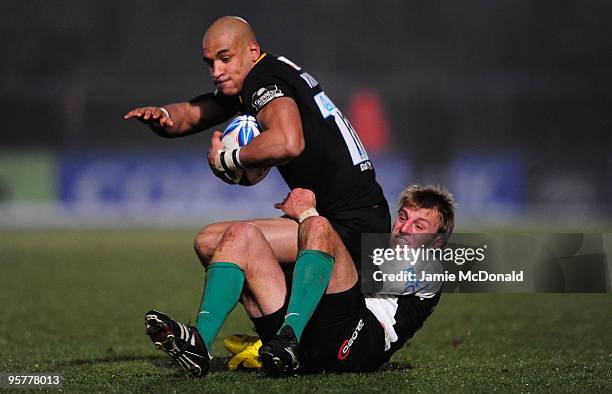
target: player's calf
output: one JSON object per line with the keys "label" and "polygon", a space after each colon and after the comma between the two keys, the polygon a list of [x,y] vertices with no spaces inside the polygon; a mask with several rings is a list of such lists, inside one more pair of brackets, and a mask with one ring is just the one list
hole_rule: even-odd
{"label": "player's calf", "polygon": [[298,235],[298,242],[299,250],[318,250],[333,255],[335,247],[334,243],[335,239],[332,235],[334,231],[329,220],[321,216],[315,216],[305,219],[300,225]]}
{"label": "player's calf", "polygon": [[326,293],[336,293],[345,291],[353,287],[358,278],[358,274],[351,256],[339,235],[334,229],[329,220],[321,216],[314,216],[306,219],[300,225],[298,234],[299,240],[299,247],[301,251],[312,250],[326,253],[334,258],[334,267],[333,272],[326,289]]}

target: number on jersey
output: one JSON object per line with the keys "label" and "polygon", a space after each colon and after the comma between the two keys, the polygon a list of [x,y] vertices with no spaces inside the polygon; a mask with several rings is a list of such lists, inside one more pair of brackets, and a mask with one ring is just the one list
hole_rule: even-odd
{"label": "number on jersey", "polygon": [[325,94],[323,91],[314,96],[315,101],[324,119],[326,119],[330,116],[334,117],[335,122],[339,129],[344,139],[346,145],[349,151],[354,165],[362,163],[369,160],[367,153],[356,132],[348,120],[334,104]]}

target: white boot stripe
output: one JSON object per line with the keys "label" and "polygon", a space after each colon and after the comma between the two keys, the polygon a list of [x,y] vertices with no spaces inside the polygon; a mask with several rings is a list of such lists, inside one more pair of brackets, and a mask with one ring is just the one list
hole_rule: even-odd
{"label": "white boot stripe", "polygon": [[181,339],[184,339],[182,340],[187,341],[189,337],[189,331],[188,327],[183,324],[179,323],[179,324],[181,328]]}
{"label": "white boot stripe", "polygon": [[187,369],[188,369],[188,366],[185,361],[181,358],[176,358],[175,360],[177,361],[182,368]]}

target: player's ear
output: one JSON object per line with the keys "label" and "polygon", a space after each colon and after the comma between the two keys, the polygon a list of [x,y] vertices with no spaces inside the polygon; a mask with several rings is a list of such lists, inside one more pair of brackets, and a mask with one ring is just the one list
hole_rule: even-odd
{"label": "player's ear", "polygon": [[261,53],[261,50],[259,45],[257,41],[251,41],[249,44],[249,48],[250,56],[253,62],[255,62],[259,57]]}

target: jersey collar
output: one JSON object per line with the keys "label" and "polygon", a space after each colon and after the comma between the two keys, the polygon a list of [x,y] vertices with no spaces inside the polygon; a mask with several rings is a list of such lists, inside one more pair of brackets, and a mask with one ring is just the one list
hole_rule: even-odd
{"label": "jersey collar", "polygon": [[262,53],[258,59],[256,61],[253,66],[254,66],[262,60],[267,54],[268,53],[263,52],[265,53]]}

